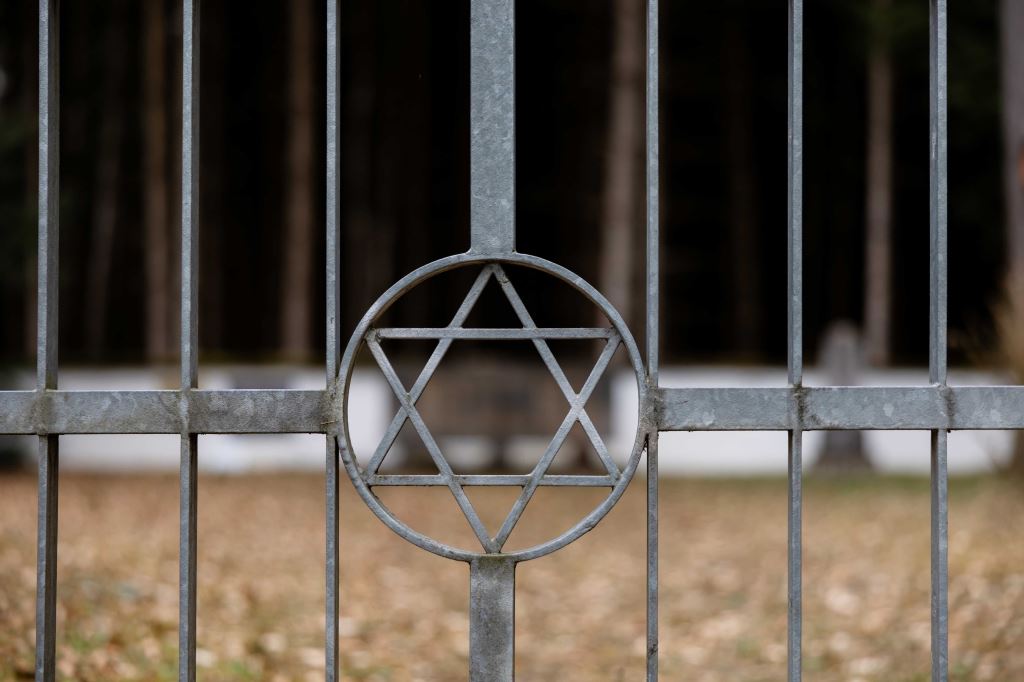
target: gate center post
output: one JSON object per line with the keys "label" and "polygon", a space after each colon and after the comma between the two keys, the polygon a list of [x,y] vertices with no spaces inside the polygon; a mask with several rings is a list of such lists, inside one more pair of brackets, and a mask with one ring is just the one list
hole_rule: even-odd
{"label": "gate center post", "polygon": [[470,682],[510,682],[514,680],[515,598],[515,559],[502,555],[486,555],[474,559],[470,562]]}
{"label": "gate center post", "polygon": [[473,0],[470,4],[471,21],[470,90],[470,196],[471,252],[482,255],[507,255],[515,252],[515,71],[514,62],[515,0]]}

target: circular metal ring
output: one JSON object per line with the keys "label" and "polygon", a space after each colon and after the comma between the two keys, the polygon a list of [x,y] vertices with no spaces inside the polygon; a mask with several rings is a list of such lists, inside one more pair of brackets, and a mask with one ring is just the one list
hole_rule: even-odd
{"label": "circular metal ring", "polygon": [[569,285],[599,308],[619,335],[635,373],[637,382],[639,419],[632,453],[606,498],[571,528],[555,538],[529,548],[500,554],[516,561],[524,561],[540,557],[560,549],[594,528],[618,501],[634,474],[646,445],[649,428],[646,406],[648,398],[646,371],[639,350],[625,322],[604,296],[582,278],[563,267],[539,257],[516,253],[500,256],[483,256],[470,252],[440,259],[415,270],[390,287],[367,311],[357,326],[342,356],[337,385],[341,393],[340,433],[337,437],[341,460],[357,491],[369,508],[393,531],[408,541],[430,552],[451,559],[468,562],[490,553],[468,551],[442,543],[414,530],[390,511],[376,495],[363,476],[352,448],[349,428],[348,405],[355,358],[375,322],[399,299],[412,288],[433,277],[453,269],[476,265],[510,265],[527,267],[546,273]]}

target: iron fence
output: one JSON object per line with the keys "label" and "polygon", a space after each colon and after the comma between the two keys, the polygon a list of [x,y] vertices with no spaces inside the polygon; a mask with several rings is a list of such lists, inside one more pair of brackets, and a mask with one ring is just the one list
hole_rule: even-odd
{"label": "iron fence", "polygon": [[[34,391],[0,391],[0,433],[38,436],[38,530],[36,680],[54,680],[55,660],[59,436],[65,434],[180,433],[180,561],[179,680],[195,680],[197,465],[199,433],[316,433],[325,434],[326,560],[325,658],[327,680],[339,679],[338,555],[340,474],[347,472],[367,502],[387,524],[420,546],[471,564],[471,680],[513,679],[514,564],[555,550],[589,530],[616,501],[645,452],[647,472],[647,680],[658,679],[658,436],[661,431],[767,430],[789,433],[788,519],[788,680],[801,679],[802,434],[810,430],[931,430],[931,578],[932,680],[948,680],[947,432],[956,429],[1024,429],[1024,387],[955,387],[947,385],[947,0],[930,0],[930,384],[904,387],[803,387],[802,314],[803,0],[789,0],[788,385],[771,388],[666,388],[658,381],[659,234],[658,0],[646,2],[646,353],[641,354],[621,319],[598,292],[560,266],[515,252],[514,0],[471,0],[471,44],[471,250],[422,268],[394,286],[368,313],[343,356],[339,327],[339,41],[337,1],[327,1],[326,195],[326,390],[199,390],[197,356],[197,269],[199,166],[199,0],[184,0],[183,45],[181,390],[125,391],[65,391],[58,387],[59,99],[58,0],[39,0],[39,182],[37,383]],[[375,317],[396,296],[434,272],[465,265],[481,266],[481,279],[496,278],[509,296],[504,264],[538,268],[571,284],[605,311],[612,324],[609,329],[539,329],[517,309],[523,327],[491,335],[533,342],[557,382],[560,370],[545,351],[547,338],[601,338],[626,348],[637,374],[639,392],[637,445],[621,471],[594,440],[609,470],[594,482],[547,475],[545,465],[524,477],[454,477],[436,446],[431,450],[439,475],[389,479],[358,463],[348,445],[344,408],[353,351],[389,333],[437,340],[434,367],[454,339],[480,336],[480,330],[462,329],[464,317],[438,329],[391,330],[374,328]],[[426,537],[414,537],[378,502],[372,488],[379,485],[443,485],[461,501],[463,485],[511,485],[523,488],[523,505],[538,485],[596,485],[610,488],[609,498],[567,534],[527,552],[503,554],[503,539],[478,528],[482,552],[451,551]],[[391,372],[388,377],[399,399],[398,429],[408,418],[417,426],[415,402],[432,369],[408,392]],[[585,390],[577,393],[570,386],[564,391],[570,408],[565,423],[586,425]],[[387,376],[387,359],[373,350]]]}

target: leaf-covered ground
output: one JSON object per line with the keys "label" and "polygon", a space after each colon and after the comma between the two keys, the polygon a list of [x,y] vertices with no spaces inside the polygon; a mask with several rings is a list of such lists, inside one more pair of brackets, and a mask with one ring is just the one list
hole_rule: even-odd
{"label": "leaf-covered ground", "polygon": [[[322,680],[324,489],[319,476],[202,477],[200,487],[198,663],[202,680]],[[786,491],[784,481],[672,480],[663,482],[661,497],[661,666],[663,680],[782,680],[786,658]],[[805,488],[805,668],[808,680],[929,680],[929,493],[927,480],[810,480]],[[62,677],[69,680],[173,680],[176,672],[178,491],[176,477],[109,477],[66,475],[60,480],[58,656]],[[597,530],[557,554],[518,567],[517,672],[519,680],[642,680],[644,667],[645,503],[643,482],[638,480]],[[346,680],[458,680],[466,678],[468,577],[467,566],[435,557],[401,541],[365,509],[346,482],[342,502],[342,655]],[[1024,485],[993,479],[966,479],[952,482],[950,528],[950,666],[952,680],[1024,680]],[[0,476],[0,681],[32,678],[35,571],[35,480],[29,475]],[[416,528],[469,547],[470,536],[444,490],[392,489],[386,501]],[[596,501],[599,491],[540,490],[512,544],[531,545],[572,524]],[[499,523],[510,498],[501,490],[471,492],[489,524]]]}

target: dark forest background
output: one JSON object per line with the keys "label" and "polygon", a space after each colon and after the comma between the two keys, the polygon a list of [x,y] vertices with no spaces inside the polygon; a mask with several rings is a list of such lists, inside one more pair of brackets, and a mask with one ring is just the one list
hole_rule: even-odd
{"label": "dark forest background", "polygon": [[[785,1],[662,2],[661,63],[663,355],[670,362],[784,362],[786,342],[787,5]],[[318,359],[323,351],[325,37],[323,2],[204,0],[202,8],[200,341],[204,360]],[[168,0],[62,3],[61,360],[68,363],[168,361],[177,353],[181,4]],[[928,339],[928,3],[910,0],[808,1],[805,22],[805,346],[812,356],[830,322],[865,320],[869,141],[875,140],[891,158],[890,328],[877,357],[893,363],[926,363]],[[468,1],[341,0],[343,307],[346,334],[380,291],[418,265],[468,248]],[[643,309],[642,82],[642,3],[619,0],[519,0],[517,8],[518,250],[561,262],[600,287],[608,276],[608,196],[627,197],[617,208],[632,217],[613,254],[627,282],[618,303],[637,332]],[[998,299],[1006,265],[999,6],[996,0],[949,3],[950,311],[952,360],[975,361],[992,345],[991,305]],[[26,0],[11,0],[0,7],[0,355],[9,365],[31,361],[34,345],[37,6]],[[891,133],[872,138],[871,86],[880,54],[890,77]],[[454,289],[404,313],[408,324],[437,324],[464,294]],[[566,324],[589,323],[572,299],[553,295],[542,302]],[[613,116],[616,92],[632,105]],[[617,189],[610,168],[630,169]]]}

